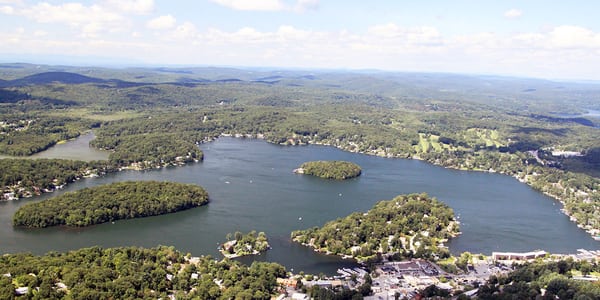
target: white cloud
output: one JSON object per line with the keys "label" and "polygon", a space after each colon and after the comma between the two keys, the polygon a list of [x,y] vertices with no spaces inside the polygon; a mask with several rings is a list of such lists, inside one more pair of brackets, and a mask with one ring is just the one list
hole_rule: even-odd
{"label": "white cloud", "polygon": [[203,46],[195,51],[203,51],[213,64],[271,66],[350,68],[375,68],[392,70],[441,71],[450,72],[489,73],[525,76],[573,78],[600,78],[596,71],[600,66],[600,33],[581,27],[569,26],[559,26],[546,31],[514,34],[501,34],[490,32],[482,32],[459,36],[444,36],[437,28],[428,26],[406,27],[389,23],[373,26],[362,32],[309,31],[286,25],[272,31],[261,31],[248,27],[231,32],[212,29],[198,35],[195,42]]}
{"label": "white cloud", "polygon": [[368,29],[368,34],[363,37],[364,46],[376,46],[384,50],[397,51],[399,47],[408,50],[421,51],[425,49],[432,50],[443,43],[443,39],[438,30],[434,27],[429,26],[411,27],[402,27],[392,23],[373,26]]}
{"label": "white cloud", "polygon": [[146,23],[146,26],[151,29],[170,29],[174,27],[176,23],[176,19],[171,15],[163,15],[165,16],[160,16],[151,20]]}
{"label": "white cloud", "polygon": [[220,5],[237,10],[254,11],[277,11],[285,9],[285,5],[279,0],[218,0],[209,0]]}
{"label": "white cloud", "polygon": [[154,0],[104,0],[103,6],[107,7],[114,11],[117,11],[125,13],[140,14],[146,14],[151,13],[154,9]]}
{"label": "white cloud", "polygon": [[520,18],[523,14],[524,13],[520,10],[516,9],[510,9],[504,13],[504,17],[510,19],[515,19]]}
{"label": "white cloud", "polygon": [[280,0],[209,0],[215,3],[235,10],[250,11],[287,11],[304,12],[310,10],[316,10],[319,5],[319,0],[297,0],[295,4],[289,5]]}
{"label": "white cloud", "polygon": [[184,40],[193,42],[197,37],[198,36],[198,32],[194,24],[190,22],[186,22],[181,25],[176,27],[174,31],[172,32],[171,37],[172,38]]}
{"label": "white cloud", "polygon": [[577,26],[558,26],[551,31],[548,35],[548,47],[567,48],[573,49],[577,48],[581,49],[594,48],[600,48],[600,33],[596,33],[589,29]]}
{"label": "white cloud", "polygon": [[318,9],[319,5],[319,0],[298,0],[295,6],[294,5],[294,10],[298,12],[302,12],[310,10],[314,10]]}
{"label": "white cloud", "polygon": [[285,26],[280,26],[276,32],[277,36],[283,39],[292,40],[304,40],[310,37],[311,33],[308,31],[297,29],[292,26],[284,25]]}
{"label": "white cloud", "polygon": [[24,17],[39,23],[61,24],[66,25],[79,32],[79,37],[97,38],[100,33],[114,33],[118,32],[129,31],[133,23],[127,14],[146,14],[152,12],[154,8],[154,0],[103,0],[88,5],[78,2],[67,2],[59,4],[55,4],[52,2],[39,2],[35,4],[25,4],[19,0],[0,0],[0,3],[10,3],[17,6],[10,6],[6,5],[0,7],[0,13]]}
{"label": "white cloud", "polygon": [[260,32],[251,27],[244,27],[234,32],[227,32],[212,28],[206,33],[201,35],[201,39],[208,44],[217,46],[232,45],[236,45],[235,49],[239,50],[239,46],[258,44],[256,45],[267,45],[274,42],[274,33],[266,33]]}
{"label": "white cloud", "polygon": [[109,32],[111,33],[123,31],[131,27],[131,21],[121,14],[101,5],[95,4],[88,6],[81,3],[72,2],[55,5],[46,2],[42,2],[31,6],[25,6],[11,9],[11,10],[4,9],[0,10],[2,12],[25,17],[39,23],[50,23],[66,25],[76,30],[80,31],[81,36],[86,37],[95,37],[102,32]]}
{"label": "white cloud", "polygon": [[41,30],[38,30],[34,31],[33,35],[36,37],[43,37],[48,35],[48,32]]}
{"label": "white cloud", "polygon": [[31,7],[21,10],[19,14],[41,23],[62,23],[74,26],[79,26],[83,24],[96,22],[105,23],[110,23],[123,20],[123,17],[118,14],[108,11],[97,5],[85,6],[80,3],[67,3],[60,5],[54,5],[44,2]]}
{"label": "white cloud", "polygon": [[149,49],[157,48],[157,46],[152,44],[141,42],[132,42],[131,39],[124,41],[115,41],[99,39],[95,40],[66,38],[68,39],[60,39],[50,35],[46,35],[42,32],[30,31],[20,28],[11,31],[6,30],[0,31],[0,40],[4,41],[0,45],[0,53],[14,53],[17,48],[19,54],[28,55],[51,55],[88,57],[92,56],[112,58],[126,58],[130,60]]}
{"label": "white cloud", "polygon": [[15,14],[15,11],[13,7],[11,6],[5,5],[0,7],[0,13],[7,14],[7,15],[11,15]]}

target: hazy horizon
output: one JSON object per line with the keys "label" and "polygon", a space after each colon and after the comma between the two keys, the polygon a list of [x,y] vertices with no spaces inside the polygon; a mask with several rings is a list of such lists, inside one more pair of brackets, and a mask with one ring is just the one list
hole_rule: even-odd
{"label": "hazy horizon", "polygon": [[148,0],[82,0],[75,2],[58,1],[0,0],[0,40],[0,62],[23,62],[37,64],[50,64],[109,66],[216,66],[220,67],[351,70],[374,70],[404,72],[475,74],[560,80],[597,81],[600,77],[596,70],[600,68],[600,21],[590,12],[597,11],[600,5],[591,1],[578,0],[569,2],[549,3],[543,0],[490,2],[477,6],[467,0],[448,1],[402,2],[390,1],[370,3],[361,1],[277,0],[214,0],[171,2]]}

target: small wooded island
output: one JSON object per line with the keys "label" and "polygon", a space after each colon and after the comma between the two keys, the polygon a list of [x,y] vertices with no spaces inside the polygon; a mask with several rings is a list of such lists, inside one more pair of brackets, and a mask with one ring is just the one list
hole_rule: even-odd
{"label": "small wooded island", "polygon": [[258,236],[254,230],[244,235],[239,231],[234,234],[228,233],[226,238],[227,242],[223,243],[219,248],[219,250],[226,258],[232,258],[249,255],[256,255],[269,249],[270,249],[266,235],[263,231],[258,233]]}
{"label": "small wooded island", "polygon": [[378,202],[366,213],[355,212],[343,218],[328,222],[321,228],[316,227],[292,232],[291,237],[295,241],[314,248],[320,252],[354,258],[361,262],[379,260],[383,254],[396,259],[412,257],[423,258],[440,258],[449,257],[450,253],[447,248],[442,245],[448,239],[459,234],[457,222],[452,209],[443,203],[424,194],[399,195],[391,200]]}
{"label": "small wooded island", "polygon": [[343,161],[312,161],[303,163],[299,168],[294,170],[294,173],[311,175],[323,178],[341,180],[348,179],[360,176],[362,171],[360,166],[351,162]]}
{"label": "small wooded island", "polygon": [[171,182],[145,181],[127,181],[98,186],[67,193],[44,201],[22,205],[13,216],[13,226],[38,227],[46,227],[62,225],[73,226],[86,226],[124,219],[138,218],[166,214],[199,206],[208,203],[208,194],[201,186]]}

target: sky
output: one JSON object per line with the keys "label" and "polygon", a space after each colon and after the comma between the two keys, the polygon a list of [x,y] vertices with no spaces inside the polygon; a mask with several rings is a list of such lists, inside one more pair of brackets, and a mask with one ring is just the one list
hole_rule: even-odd
{"label": "sky", "polygon": [[53,1],[0,0],[0,62],[24,62],[50,64],[133,66],[228,66],[354,70],[359,69],[373,69],[395,71],[441,72],[600,81],[600,1],[590,0],[555,1],[539,0],[260,0],[96,0]]}

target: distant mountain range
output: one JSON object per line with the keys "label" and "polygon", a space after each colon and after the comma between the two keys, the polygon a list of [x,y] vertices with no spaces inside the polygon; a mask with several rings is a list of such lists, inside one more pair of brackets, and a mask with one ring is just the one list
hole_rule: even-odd
{"label": "distant mountain range", "polygon": [[[600,93],[600,84],[592,83],[557,82],[541,79],[505,77],[500,76],[435,73],[386,72],[374,70],[346,71],[318,70],[285,70],[253,68],[189,67],[168,68],[164,67],[142,68],[114,68],[37,65],[21,63],[0,64],[0,88],[16,88],[33,85],[50,85],[58,83],[71,85],[84,84],[92,84],[100,87],[123,88],[163,84],[188,87],[210,84],[234,85],[239,84],[258,84],[278,87],[307,88],[307,90],[327,90],[331,92],[339,91],[345,94],[341,99],[370,95],[386,103],[416,101],[436,108],[436,104],[466,102],[510,108],[525,112],[530,104],[544,105],[549,103],[547,113],[582,113],[587,109],[600,110],[596,96]],[[9,99],[17,99],[21,97],[9,93],[5,93]],[[10,102],[5,99],[0,102]]]}
{"label": "distant mountain range", "polygon": [[0,86],[15,86],[38,85],[42,85],[54,83],[74,84],[95,83],[101,83],[106,81],[104,80],[74,73],[68,72],[44,72],[32,75],[31,75],[18,79],[0,82]]}

